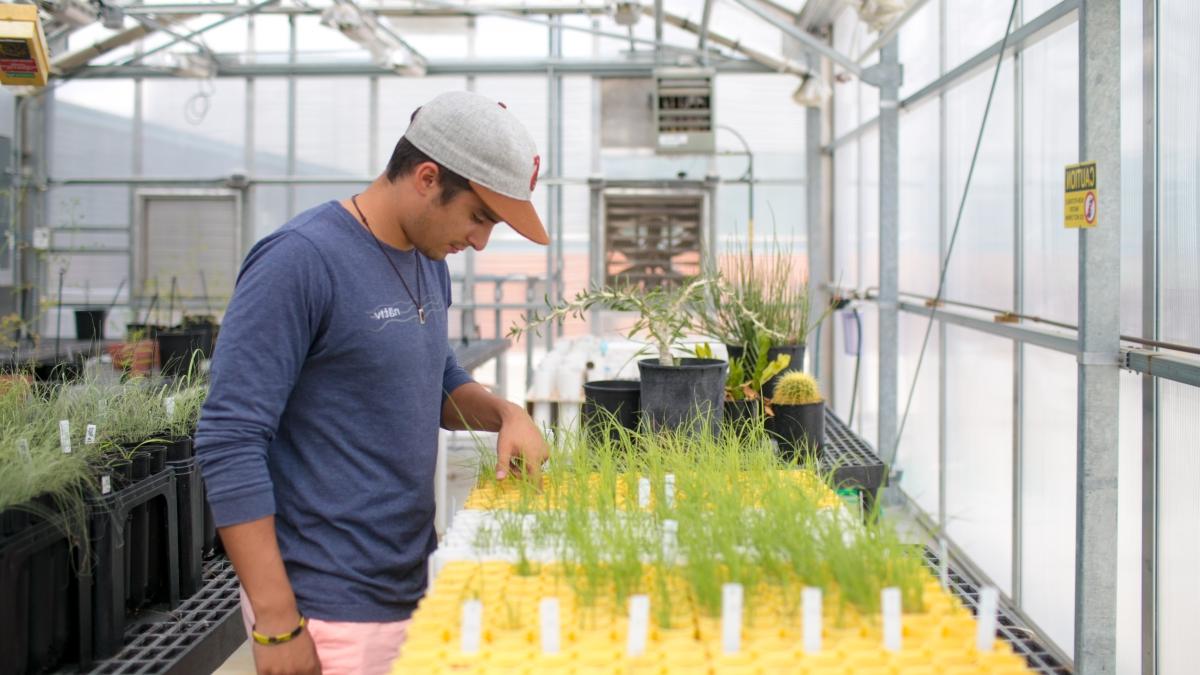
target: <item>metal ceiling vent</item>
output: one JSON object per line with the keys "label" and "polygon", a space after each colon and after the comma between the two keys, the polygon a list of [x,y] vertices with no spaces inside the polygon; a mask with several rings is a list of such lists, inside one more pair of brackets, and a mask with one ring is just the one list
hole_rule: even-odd
{"label": "metal ceiling vent", "polygon": [[655,70],[655,108],[656,151],[660,153],[696,153],[705,154],[714,152],[715,146],[714,91],[715,72],[711,69],[685,68],[671,68]]}

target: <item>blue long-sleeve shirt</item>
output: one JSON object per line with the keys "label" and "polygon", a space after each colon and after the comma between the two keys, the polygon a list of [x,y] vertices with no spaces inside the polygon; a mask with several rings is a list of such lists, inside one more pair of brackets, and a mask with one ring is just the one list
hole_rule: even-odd
{"label": "blue long-sleeve shirt", "polygon": [[419,256],[426,324],[420,324],[414,304],[371,235],[336,201],[305,211],[254,246],[242,265],[234,294],[223,321],[212,364],[210,390],[199,424],[195,447],[218,528],[275,515],[278,541],[299,608],[306,616],[337,621],[393,621],[408,618],[426,588],[426,558],[435,546],[433,480],[442,403],[447,394],[471,379],[458,365],[447,339],[447,309],[451,301],[448,265],[384,245],[385,250],[415,294]]}

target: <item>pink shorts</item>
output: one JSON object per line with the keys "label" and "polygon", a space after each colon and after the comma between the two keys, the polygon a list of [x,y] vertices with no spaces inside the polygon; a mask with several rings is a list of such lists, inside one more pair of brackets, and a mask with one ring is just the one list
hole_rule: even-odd
{"label": "pink shorts", "polygon": [[[410,620],[391,622],[333,622],[309,618],[305,627],[315,644],[323,675],[386,675],[391,672],[393,663],[407,637],[407,630]],[[254,623],[254,615],[245,591],[240,589],[242,615],[248,640]]]}

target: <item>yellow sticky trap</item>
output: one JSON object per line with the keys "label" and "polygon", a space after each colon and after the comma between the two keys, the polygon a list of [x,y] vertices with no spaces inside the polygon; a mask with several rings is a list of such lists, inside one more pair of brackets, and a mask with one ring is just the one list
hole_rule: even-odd
{"label": "yellow sticky trap", "polygon": [[49,72],[49,59],[37,5],[0,4],[0,83],[7,85],[32,86],[45,86]]}

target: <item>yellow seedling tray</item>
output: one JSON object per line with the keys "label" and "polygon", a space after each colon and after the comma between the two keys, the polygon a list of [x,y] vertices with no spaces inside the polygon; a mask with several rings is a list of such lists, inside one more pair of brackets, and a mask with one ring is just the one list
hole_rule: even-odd
{"label": "yellow seedling tray", "polygon": [[[660,627],[655,610],[654,580],[649,572],[642,584],[652,601],[645,653],[637,657],[626,656],[628,609],[612,593],[600,594],[593,607],[582,606],[558,565],[543,565],[531,576],[518,576],[507,562],[451,562],[445,566],[414,614],[408,640],[394,666],[393,673],[509,673],[525,675],[548,673],[746,674],[803,673],[810,675],[921,675],[943,673],[1010,675],[1031,672],[1006,642],[995,640],[992,652],[980,652],[975,645],[976,624],[970,612],[931,577],[922,589],[923,612],[903,615],[902,648],[895,653],[884,649],[880,617],[861,615],[849,606],[840,606],[833,592],[825,594],[822,652],[809,654],[803,650],[800,612],[786,609],[776,589],[747,590],[739,653],[723,654],[720,620],[700,613],[680,578],[667,579],[671,603],[670,627]],[[556,654],[543,654],[540,645],[538,606],[543,598],[558,598],[561,651]],[[474,655],[461,653],[461,610],[463,602],[474,599],[483,602],[483,618],[480,651]]]}

